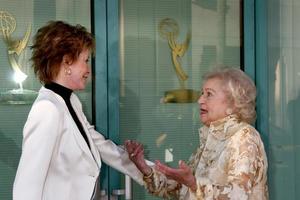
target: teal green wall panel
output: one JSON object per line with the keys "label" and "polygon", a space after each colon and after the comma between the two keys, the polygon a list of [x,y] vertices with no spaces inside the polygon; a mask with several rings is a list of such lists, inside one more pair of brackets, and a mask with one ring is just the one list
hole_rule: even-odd
{"label": "teal green wall panel", "polygon": [[243,2],[243,15],[244,13],[243,20],[243,38],[244,42],[243,44],[244,52],[243,58],[244,56],[244,70],[255,82],[255,17],[254,19],[255,13],[255,0],[246,0],[244,1]]}
{"label": "teal green wall panel", "polygon": [[[108,122],[108,96],[107,92],[108,84],[107,72],[108,74],[107,65],[107,4],[106,0],[92,0],[94,16],[93,15],[94,29],[94,33],[96,41],[96,49],[94,61],[93,74],[93,96],[94,122],[96,130],[103,134],[107,138],[109,137]],[[107,194],[109,185],[109,170],[107,166],[103,163],[100,175],[101,187]]]}
{"label": "teal green wall panel", "polygon": [[[120,141],[119,132],[119,65],[120,67],[119,58],[119,0],[108,0],[107,3],[107,33],[108,31],[107,40],[108,64],[108,107],[109,111],[108,118],[109,138],[117,144],[123,143],[123,141]],[[110,174],[109,183],[109,190],[111,194],[113,189],[120,189],[120,175],[117,171],[110,167],[109,176]]]}
{"label": "teal green wall panel", "polygon": [[269,132],[268,115],[269,111],[268,100],[268,87],[269,83],[268,76],[268,66],[267,41],[267,6],[266,1],[262,1],[256,0],[255,5],[255,77],[257,89],[257,128],[261,135],[265,145],[266,151],[268,151],[268,138]]}

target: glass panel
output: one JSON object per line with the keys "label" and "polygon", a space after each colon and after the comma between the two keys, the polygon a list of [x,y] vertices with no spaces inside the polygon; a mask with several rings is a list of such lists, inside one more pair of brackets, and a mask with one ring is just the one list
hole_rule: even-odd
{"label": "glass panel", "polygon": [[[41,86],[35,77],[30,62],[31,51],[29,47],[32,42],[32,38],[36,31],[40,27],[50,20],[63,20],[73,24],[78,23],[84,25],[89,29],[91,28],[90,5],[90,0],[45,0],[41,1],[29,0],[1,0],[0,19],[0,199],[12,199],[12,187],[21,152],[22,130],[32,103],[34,98],[29,94],[24,93],[21,95],[12,92],[20,89],[20,85],[13,80],[13,73],[12,62],[16,61],[18,67],[29,77],[22,83],[23,91],[31,90],[37,92]],[[19,55],[13,54],[14,57],[9,60],[8,48],[8,44],[4,42],[3,30],[7,30],[9,34],[7,35],[11,41],[16,41],[25,38],[26,32],[29,34],[28,43],[22,50]],[[92,88],[90,83],[84,92],[78,93],[82,101],[87,116],[91,121],[92,113]]]}
{"label": "glass panel", "polygon": [[300,198],[300,179],[299,181],[300,174],[299,170],[300,166],[300,136],[299,132],[300,128],[300,68],[299,64],[300,60],[300,25],[297,20],[300,16],[300,2],[291,0],[279,0],[277,1],[268,3],[268,11],[269,15],[268,22],[269,26],[268,29],[268,43],[269,81],[269,119],[269,175],[270,199],[278,200],[283,199],[288,199],[295,200]]}
{"label": "glass panel", "polygon": [[[144,0],[132,0],[130,1],[119,1],[120,5],[120,78],[120,127],[121,141],[128,139],[138,140],[145,145],[147,158],[151,160],[159,159],[171,166],[175,167],[180,159],[187,160],[199,144],[198,134],[199,122],[197,99],[185,99],[183,93],[189,89],[193,92],[198,92],[200,88],[202,75],[216,64],[230,65],[239,67],[241,63],[240,55],[241,51],[241,0],[235,0],[171,0],[156,0],[152,1]],[[134,184],[133,189],[133,199],[157,199],[147,194],[142,187]],[[178,53],[180,47],[183,47],[182,54]],[[179,89],[181,95],[176,96]],[[187,80],[182,74],[187,74]],[[176,73],[175,67],[179,68]]]}

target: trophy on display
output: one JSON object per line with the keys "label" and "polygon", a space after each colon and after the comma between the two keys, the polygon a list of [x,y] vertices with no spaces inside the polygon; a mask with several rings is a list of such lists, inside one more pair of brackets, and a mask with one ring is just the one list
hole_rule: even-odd
{"label": "trophy on display", "polygon": [[32,103],[38,93],[36,91],[28,90],[23,88],[23,81],[26,80],[27,76],[22,70],[23,68],[24,61],[21,57],[28,43],[30,37],[31,31],[31,25],[29,25],[26,32],[23,37],[24,38],[18,39],[13,39],[11,36],[14,31],[15,31],[16,27],[16,21],[14,17],[9,13],[5,11],[0,11],[0,35],[2,35],[4,43],[7,47],[8,60],[11,67],[14,73],[14,81],[18,84],[18,88],[6,91],[0,93],[0,103],[17,104],[23,104]]}
{"label": "trophy on display", "polygon": [[196,102],[199,97],[199,92],[194,90],[185,88],[185,82],[188,78],[188,76],[183,70],[181,65],[180,60],[184,55],[188,48],[190,41],[192,33],[188,32],[185,40],[182,44],[176,43],[176,39],[179,33],[179,28],[177,23],[174,19],[170,18],[164,18],[159,24],[159,29],[161,37],[165,38],[168,42],[170,49],[171,49],[172,61],[178,80],[179,80],[180,88],[174,90],[166,91],[163,100],[164,103],[189,103]]}

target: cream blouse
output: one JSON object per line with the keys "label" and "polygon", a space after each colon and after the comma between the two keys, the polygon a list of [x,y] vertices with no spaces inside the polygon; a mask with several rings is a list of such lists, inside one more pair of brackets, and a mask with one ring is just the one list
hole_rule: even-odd
{"label": "cream blouse", "polygon": [[151,194],[168,199],[193,200],[211,200],[215,199],[222,200],[264,200],[268,199],[267,179],[267,160],[265,150],[259,134],[252,126],[244,122],[239,122],[234,114],[225,118],[212,123],[210,127],[204,126],[199,130],[200,138],[200,146],[197,150],[191,157],[188,164],[192,169],[196,178],[197,185],[197,189],[196,193],[191,191],[184,185],[182,185],[173,180],[168,179],[161,173],[154,168],[154,175],[149,178],[144,178],[145,186]]}

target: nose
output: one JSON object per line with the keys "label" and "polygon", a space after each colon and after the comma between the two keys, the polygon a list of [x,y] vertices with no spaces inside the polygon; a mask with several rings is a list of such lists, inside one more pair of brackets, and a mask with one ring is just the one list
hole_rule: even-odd
{"label": "nose", "polygon": [[203,94],[199,97],[198,102],[199,106],[200,104],[204,103],[204,99]]}

